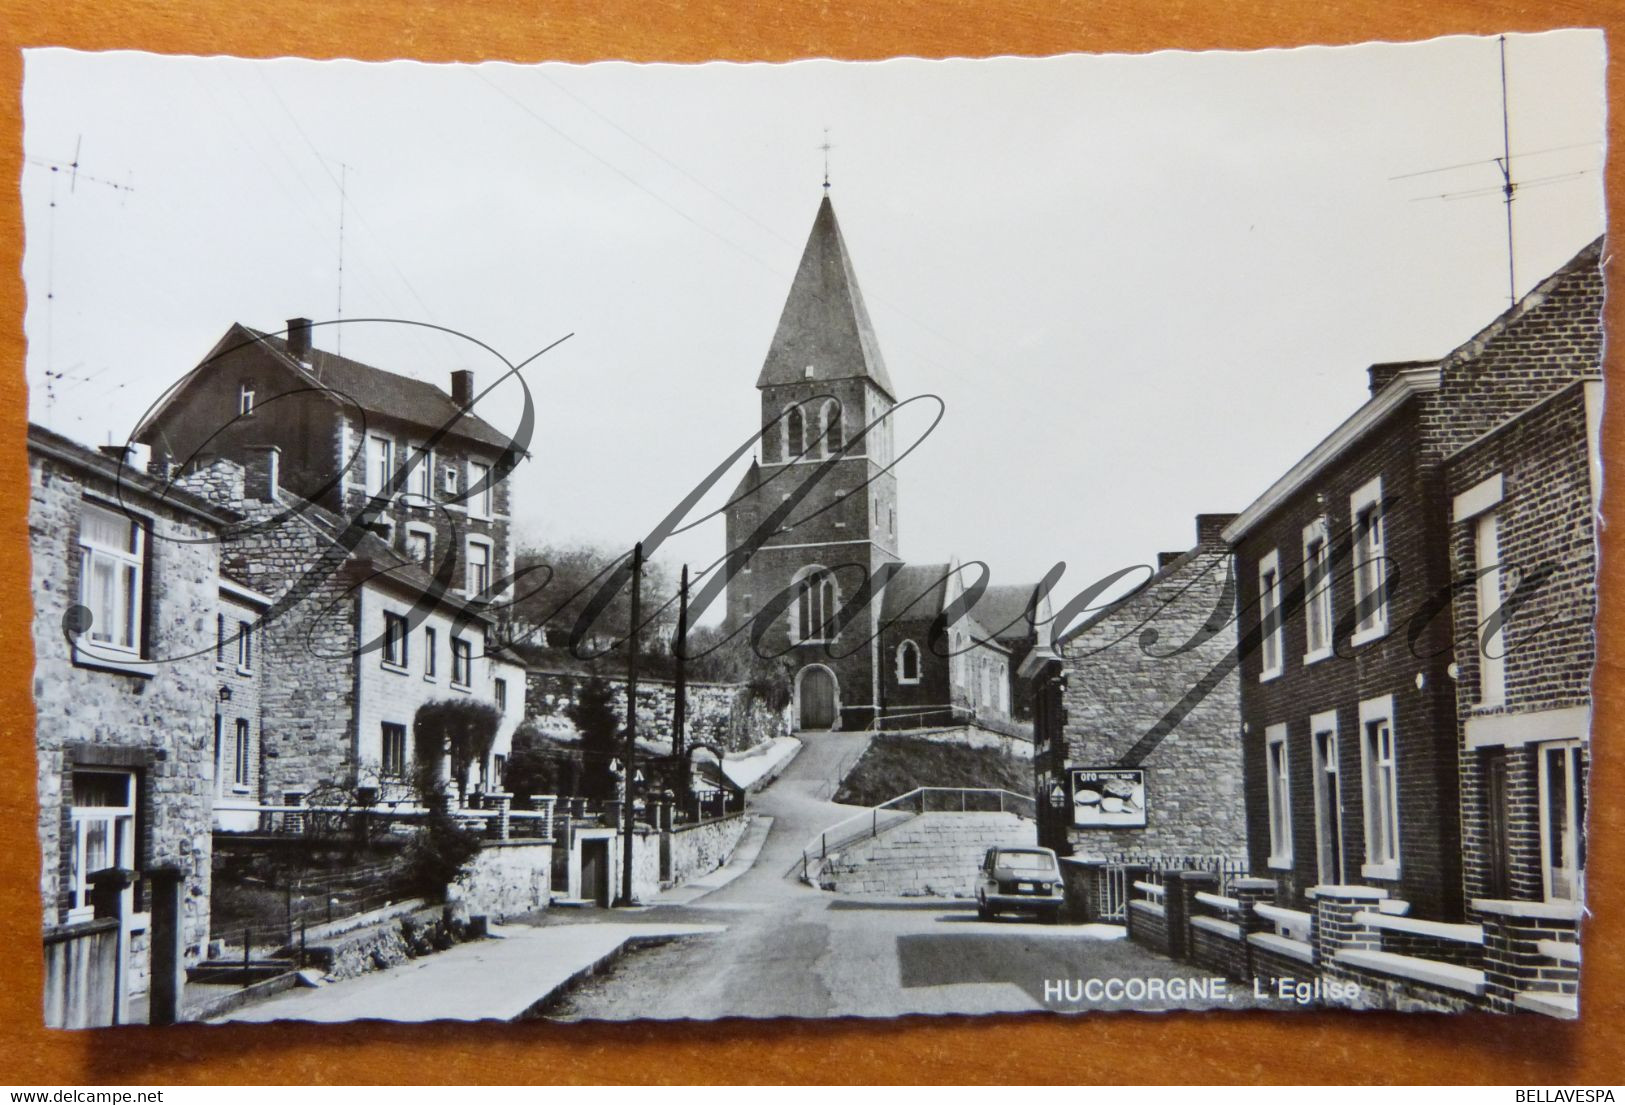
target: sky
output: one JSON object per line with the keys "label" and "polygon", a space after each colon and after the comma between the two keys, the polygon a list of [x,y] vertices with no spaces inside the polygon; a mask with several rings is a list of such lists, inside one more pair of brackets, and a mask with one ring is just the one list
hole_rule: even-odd
{"label": "sky", "polygon": [[[1508,307],[1500,51],[1493,37],[1262,52],[771,64],[428,65],[29,50],[25,61],[23,198],[30,418],[89,445],[123,440],[160,393],[199,362],[233,321],[275,331],[294,315],[319,320],[318,346],[447,387],[450,371],[472,368],[479,386],[564,337],[523,371],[537,412],[530,459],[512,475],[515,527],[521,541],[631,546],[760,426],[755,383],[822,192],[827,137],[831,197],[898,396],[940,396],[943,421],[898,468],[900,552],[911,562],[985,561],[993,583],[1035,581],[1064,560],[1056,605],[1104,575],[1193,544],[1196,513],[1239,511],[1365,400],[1368,364],[1442,356]],[[1600,31],[1508,36],[1506,50],[1517,294],[1522,294],[1603,232],[1604,43]],[[668,540],[658,559],[704,567],[724,553],[720,516]],[[478,411],[504,431],[516,427],[523,393],[509,380]],[[896,429],[900,448],[925,430],[915,403]],[[690,519],[719,508],[738,476],[729,472]]]}

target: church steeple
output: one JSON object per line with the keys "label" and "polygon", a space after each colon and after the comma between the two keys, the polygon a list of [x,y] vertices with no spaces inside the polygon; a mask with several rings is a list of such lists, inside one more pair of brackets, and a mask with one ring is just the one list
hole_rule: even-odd
{"label": "church steeple", "polygon": [[761,388],[806,382],[866,378],[894,401],[895,394],[827,191],[822,199],[756,387]]}

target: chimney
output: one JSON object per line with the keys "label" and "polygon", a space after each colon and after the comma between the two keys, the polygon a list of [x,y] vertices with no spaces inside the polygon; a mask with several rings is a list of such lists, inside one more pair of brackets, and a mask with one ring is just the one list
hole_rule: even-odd
{"label": "chimney", "polygon": [[302,362],[308,360],[311,347],[311,332],[312,321],[308,318],[299,317],[287,319],[286,342],[288,352],[293,358]]}
{"label": "chimney", "polygon": [[1433,367],[1437,362],[1422,361],[1383,362],[1368,367],[1369,390],[1370,396],[1375,396],[1402,372],[1414,368]]}
{"label": "chimney", "polygon": [[1221,530],[1238,516],[1233,513],[1212,513],[1196,515],[1197,546],[1223,544]]}
{"label": "chimney", "polygon": [[124,463],[130,461],[133,447],[127,444],[109,444],[96,447],[98,451],[115,462]]}
{"label": "chimney", "polygon": [[246,498],[268,501],[275,501],[278,497],[280,456],[280,449],[274,445],[247,446],[244,468],[244,494]]}
{"label": "chimney", "polygon": [[1157,553],[1157,570],[1160,571],[1166,568],[1170,564],[1184,555],[1184,552],[1174,551],[1166,551]]}
{"label": "chimney", "polygon": [[466,408],[472,403],[474,391],[474,373],[470,370],[456,370],[451,373],[451,395],[454,403],[461,408]]}

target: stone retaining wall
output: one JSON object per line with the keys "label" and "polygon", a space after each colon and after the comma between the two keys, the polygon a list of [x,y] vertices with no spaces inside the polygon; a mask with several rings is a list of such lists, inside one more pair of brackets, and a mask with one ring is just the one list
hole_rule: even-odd
{"label": "stone retaining wall", "polygon": [[749,819],[742,813],[717,820],[678,829],[670,834],[671,862],[668,881],[673,884],[680,884],[715,870],[727,863],[749,825]]}
{"label": "stone retaining wall", "polygon": [[[792,735],[788,712],[772,710],[751,695],[746,685],[726,683],[688,683],[687,688],[687,743],[714,743],[730,751],[742,750],[775,737]],[[553,725],[574,731],[569,715],[590,675],[533,668],[526,673],[525,717],[546,729]],[[640,735],[659,740],[670,739],[675,698],[673,683],[645,678],[639,681],[637,704]],[[624,705],[626,692],[625,678],[605,676],[619,702]]]}
{"label": "stone retaining wall", "polygon": [[467,869],[450,890],[449,896],[471,915],[484,915],[496,921],[548,908],[551,889],[553,841],[543,840],[509,840],[505,841],[486,841]]}

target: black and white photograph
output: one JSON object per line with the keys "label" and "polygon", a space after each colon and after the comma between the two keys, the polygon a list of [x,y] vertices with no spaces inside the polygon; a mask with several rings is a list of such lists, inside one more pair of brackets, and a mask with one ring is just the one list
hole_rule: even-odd
{"label": "black and white photograph", "polygon": [[1579,29],[1248,52],[699,64],[439,64],[26,49],[21,100],[39,901],[46,1027],[348,1021],[640,1021],[1189,1010],[1374,1010],[1584,1019],[1580,988],[1602,464],[1606,46],[1601,31]]}

